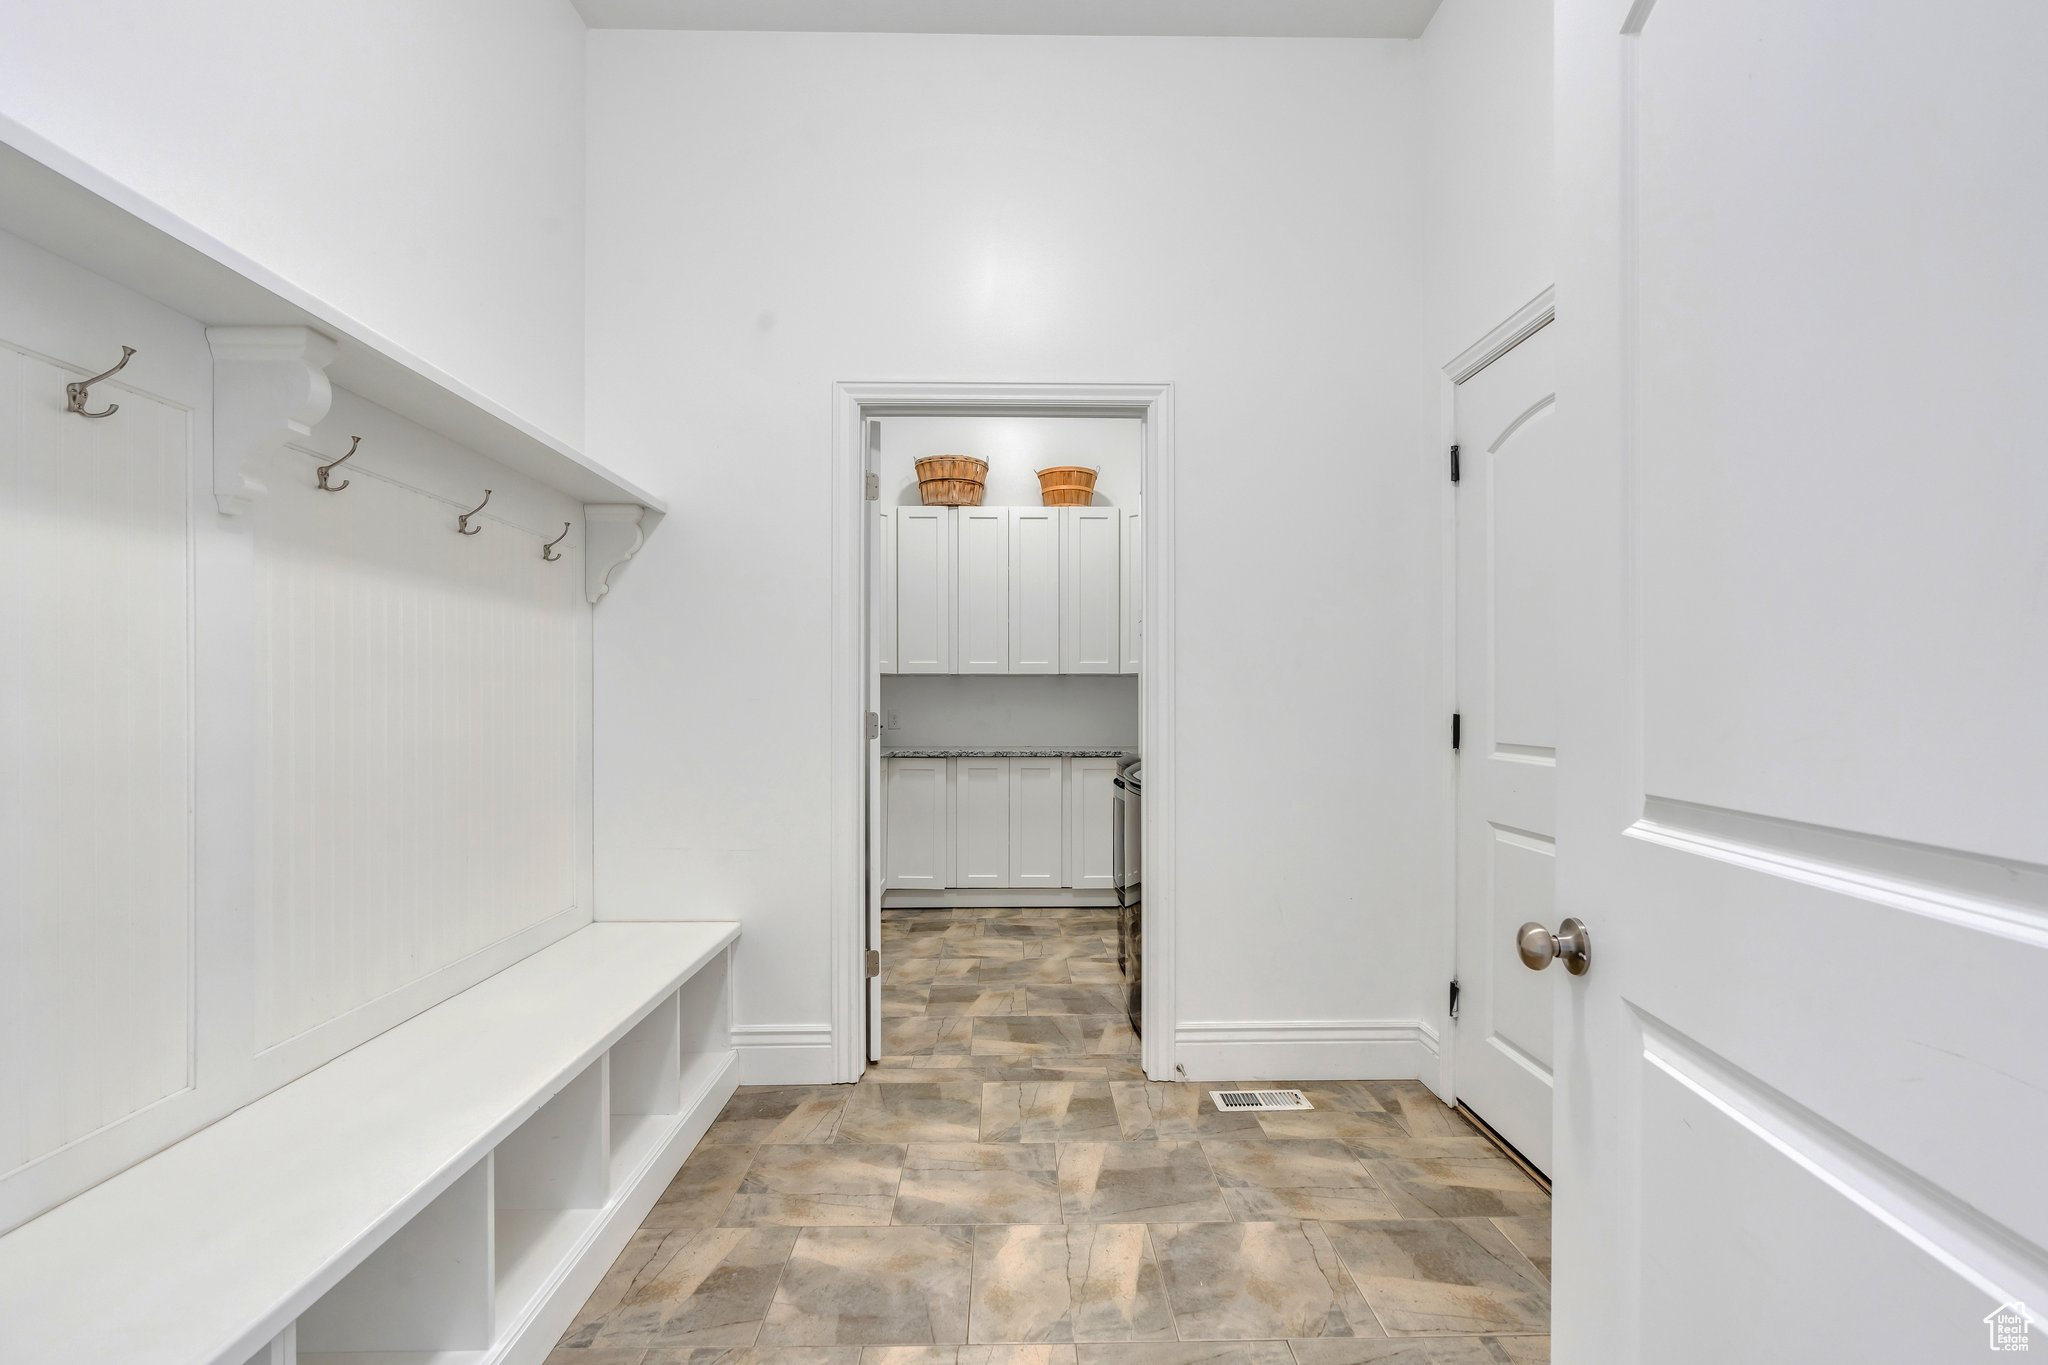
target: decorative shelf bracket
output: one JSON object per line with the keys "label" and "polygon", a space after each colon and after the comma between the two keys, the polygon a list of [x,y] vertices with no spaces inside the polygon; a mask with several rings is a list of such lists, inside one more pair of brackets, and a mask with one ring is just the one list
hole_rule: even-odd
{"label": "decorative shelf bracket", "polygon": [[611,574],[635,554],[643,544],[642,519],[646,511],[641,505],[629,504],[585,504],[586,542],[585,554],[586,592],[589,602],[594,604],[609,591]]}
{"label": "decorative shelf bracket", "polygon": [[274,456],[293,440],[305,440],[330,407],[333,391],[325,371],[337,354],[336,343],[318,332],[299,326],[224,326],[205,329],[214,365],[214,496],[223,515],[244,515],[266,490],[264,479]]}

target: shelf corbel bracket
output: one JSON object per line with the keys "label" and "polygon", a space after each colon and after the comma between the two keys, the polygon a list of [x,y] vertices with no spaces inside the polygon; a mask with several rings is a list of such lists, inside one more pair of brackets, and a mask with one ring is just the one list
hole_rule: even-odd
{"label": "shelf corbel bracket", "polygon": [[332,403],[332,388],[325,371],[337,354],[336,342],[317,332],[300,326],[224,326],[205,329],[213,363],[214,419],[213,492],[222,515],[244,515],[266,490],[265,479],[274,457],[291,442],[307,440]]}
{"label": "shelf corbel bracket", "polygon": [[645,507],[630,504],[585,504],[586,539],[585,558],[586,593],[589,602],[594,605],[610,590],[612,574],[638,551],[644,542],[642,523]]}

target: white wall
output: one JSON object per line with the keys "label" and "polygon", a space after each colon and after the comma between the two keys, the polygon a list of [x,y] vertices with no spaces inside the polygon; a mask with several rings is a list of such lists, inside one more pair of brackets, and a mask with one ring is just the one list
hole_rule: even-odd
{"label": "white wall", "polygon": [[[598,897],[601,915],[742,918],[736,1000],[741,1029],[822,1029],[828,1021],[830,384],[871,378],[1171,381],[1176,385],[1180,966],[1183,1022],[1416,1019],[1442,986],[1421,971],[1439,812],[1413,797],[1441,761],[1443,718],[1419,656],[1438,624],[1414,568],[1428,541],[1413,512],[1437,496],[1415,377],[1413,192],[1418,146],[1414,51],[1407,43],[596,32],[590,36],[590,443],[622,468],[686,496],[598,613]],[[1362,1043],[1333,1045],[1351,1067],[1386,1057]]]}
{"label": "white wall", "polygon": [[1420,194],[1423,288],[1421,318],[1424,363],[1435,371],[1553,282],[1552,0],[1444,0],[1418,44],[1423,107]]}
{"label": "white wall", "polygon": [[921,505],[914,461],[925,456],[950,453],[977,456],[989,462],[983,504],[990,506],[1042,506],[1042,489],[1036,475],[1037,469],[1060,464],[1093,466],[1098,472],[1092,505],[1138,508],[1143,425],[1138,419],[1049,416],[916,416],[880,418],[880,471],[883,503],[894,505]]}
{"label": "white wall", "polygon": [[338,0],[209,0],[203,4],[104,0],[90,5],[11,3],[0,21],[0,116],[24,125],[543,429],[572,442],[582,437],[582,24],[568,0],[438,0],[424,4]]}
{"label": "white wall", "polygon": [[884,748],[941,746],[1033,747],[1053,745],[1138,749],[1140,737],[1140,678],[1135,675],[994,676],[888,675],[881,682]]}
{"label": "white wall", "polygon": [[[0,597],[0,1005],[0,1232],[589,922],[589,608],[582,594],[581,530],[546,564],[538,546],[581,512],[576,503],[342,390],[307,444],[270,462],[266,492],[244,517],[220,516],[212,494],[213,366],[199,323],[3,233],[0,237]],[[138,348],[131,365],[92,394],[120,411],[95,422],[64,414],[64,384],[104,367],[117,341]],[[316,451],[336,456],[364,436],[339,494],[315,491]],[[489,487],[496,490],[479,536],[457,537],[454,522]]]}

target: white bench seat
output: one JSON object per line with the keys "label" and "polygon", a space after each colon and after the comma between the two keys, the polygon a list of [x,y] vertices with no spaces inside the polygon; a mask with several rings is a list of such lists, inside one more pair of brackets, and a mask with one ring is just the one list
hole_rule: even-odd
{"label": "white bench seat", "polygon": [[330,1365],[348,1359],[490,1362],[541,1358],[736,1086],[725,975],[737,923],[594,923],[332,1061],[0,1238],[0,1359],[11,1365],[241,1365],[253,1361]]}

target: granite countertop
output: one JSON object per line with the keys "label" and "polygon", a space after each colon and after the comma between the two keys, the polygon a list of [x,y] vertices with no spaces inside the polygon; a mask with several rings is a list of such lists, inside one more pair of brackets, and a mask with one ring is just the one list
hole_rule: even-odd
{"label": "granite countertop", "polygon": [[1042,758],[1050,757],[1105,758],[1136,757],[1136,750],[1119,747],[979,747],[935,746],[926,747],[885,748],[881,753],[883,758],[977,758],[1010,757]]}

